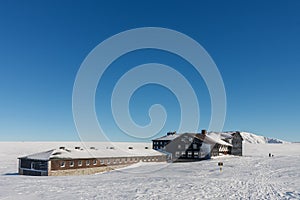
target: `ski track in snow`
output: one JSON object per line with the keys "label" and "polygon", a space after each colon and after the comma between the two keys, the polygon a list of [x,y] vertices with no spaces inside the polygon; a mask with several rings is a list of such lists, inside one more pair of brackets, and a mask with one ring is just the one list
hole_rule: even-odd
{"label": "ski track in snow", "polygon": [[[0,143],[0,200],[12,199],[14,200],[23,199],[57,199],[61,198],[70,199],[184,199],[279,199],[300,199],[300,144],[285,144],[285,146],[246,145],[246,156],[241,157],[229,156],[222,156],[206,161],[187,163],[177,163],[173,164],[163,163],[139,163],[126,168],[94,175],[82,176],[43,177],[21,176],[15,174],[17,171],[17,157],[27,151],[26,143],[17,146],[12,143]],[[275,157],[269,158],[268,151],[273,149],[277,151]],[[221,173],[218,167],[217,163],[221,161],[225,164]],[[31,144],[30,148],[34,151],[35,146]],[[281,149],[277,147],[290,147]]]}

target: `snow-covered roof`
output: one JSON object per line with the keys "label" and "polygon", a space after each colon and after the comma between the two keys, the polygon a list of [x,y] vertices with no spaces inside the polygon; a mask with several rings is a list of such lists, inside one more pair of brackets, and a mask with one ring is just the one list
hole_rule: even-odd
{"label": "snow-covered roof", "polygon": [[210,134],[205,136],[207,137],[205,138],[210,138],[208,139],[214,141],[214,143],[215,143],[227,146],[231,146],[233,145],[223,140],[221,139],[223,139],[221,135],[222,134]]}
{"label": "snow-covered roof", "polygon": [[46,151],[33,154],[23,157],[20,158],[25,158],[33,160],[41,160],[45,161],[49,160],[49,159],[52,155],[55,150],[53,149],[54,150],[50,150]]}
{"label": "snow-covered roof", "polygon": [[206,134],[213,137],[217,137],[223,140],[224,139],[229,139],[233,138],[232,134],[234,133],[220,132],[209,132]]}
{"label": "snow-covered roof", "polygon": [[97,158],[120,157],[125,157],[148,156],[159,156],[164,154],[155,150],[153,150],[151,144],[147,143],[124,143],[120,142],[118,143],[101,142],[97,143],[89,143],[87,147],[82,147],[75,149],[75,146],[66,146],[62,149],[59,148],[43,152],[33,154],[19,158],[24,158],[36,160],[64,159],[80,159]]}
{"label": "snow-covered roof", "polygon": [[155,139],[156,140],[173,140],[181,135],[182,134],[172,134],[164,136],[163,136],[159,138]]}
{"label": "snow-covered roof", "polygon": [[[200,139],[204,141],[204,142],[211,143],[217,143],[222,145],[231,146],[232,146],[231,144],[226,142],[222,140],[225,135],[221,137],[221,134],[212,134],[212,133],[208,135],[207,133],[205,136],[199,133],[184,133],[182,134],[172,134],[168,135],[155,139],[156,140],[171,140],[171,141],[182,135],[187,134],[195,137],[196,136]],[[229,137],[229,135],[226,135],[226,137]],[[232,137],[231,134],[230,137]]]}

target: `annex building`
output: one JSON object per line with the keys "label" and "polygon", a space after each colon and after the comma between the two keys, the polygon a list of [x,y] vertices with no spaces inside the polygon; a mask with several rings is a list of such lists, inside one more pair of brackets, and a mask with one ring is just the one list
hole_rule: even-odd
{"label": "annex building", "polygon": [[96,143],[92,146],[83,148],[78,146],[61,147],[54,149],[25,156],[19,158],[19,174],[24,175],[48,176],[69,175],[78,175],[93,174],[118,168],[127,166],[139,162],[166,162],[166,155],[151,148],[151,144],[147,143]]}

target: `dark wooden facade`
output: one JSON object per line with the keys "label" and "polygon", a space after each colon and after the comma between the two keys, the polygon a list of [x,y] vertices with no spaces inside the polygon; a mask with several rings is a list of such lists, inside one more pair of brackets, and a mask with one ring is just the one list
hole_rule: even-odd
{"label": "dark wooden facade", "polygon": [[47,176],[48,174],[49,162],[44,160],[36,160],[30,159],[23,158],[19,159],[19,174],[38,176]]}
{"label": "dark wooden facade", "polygon": [[232,140],[232,144],[233,146],[231,150],[231,154],[234,155],[238,156],[242,156],[243,152],[243,139],[239,131],[236,132],[231,135],[233,136]]}
{"label": "dark wooden facade", "polygon": [[204,138],[205,136],[201,134],[185,133],[177,137],[172,140],[167,140],[161,139],[153,140],[153,149],[159,150],[160,151],[165,152],[169,155],[168,159],[173,162],[177,162],[196,161],[210,158],[211,144],[204,142]]}
{"label": "dark wooden facade", "polygon": [[207,132],[203,129],[201,133],[191,133],[177,134],[176,137],[169,136],[173,134],[175,136],[176,132],[169,132],[166,136],[153,140],[153,149],[165,152],[169,155],[168,160],[173,162],[192,161],[196,161],[206,159],[208,159],[212,156],[226,155],[229,154],[233,155],[242,156],[242,144],[243,138],[239,132],[230,133],[228,138],[223,138],[219,143],[212,141],[206,137]]}

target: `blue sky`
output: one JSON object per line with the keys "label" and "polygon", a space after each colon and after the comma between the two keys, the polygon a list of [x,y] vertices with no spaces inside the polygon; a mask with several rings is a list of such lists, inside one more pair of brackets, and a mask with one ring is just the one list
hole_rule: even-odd
{"label": "blue sky", "polygon": [[[300,2],[295,0],[284,1],[191,1],[187,3],[183,1],[129,1],[106,1],[1,1],[0,14],[0,141],[79,140],[73,120],[72,111],[72,91],[76,74],[83,60],[94,47],[110,36],[129,29],[148,26],[163,27],[179,31],[193,38],[203,46],[214,60],[222,76],[226,90],[227,100],[227,113],[224,130],[237,130],[250,131],[267,136],[274,137],[290,141],[300,141],[300,83],[299,79],[300,75]],[[103,129],[112,133],[111,140],[130,140],[121,134],[113,121],[109,102],[114,82],[125,72],[138,64],[150,62],[164,63],[179,70],[181,65],[188,66],[181,71],[193,85],[200,102],[201,116],[200,129],[208,127],[210,116],[210,106],[209,93],[201,77],[197,77],[188,63],[172,54],[156,50],[141,50],[121,57],[112,64],[99,84],[96,97],[97,116],[104,124]],[[169,117],[160,134],[177,129],[180,116],[177,99],[166,89],[156,85],[148,85],[139,89],[132,98],[130,109],[133,118],[138,124],[145,125],[150,122],[147,114],[150,104],[160,103],[165,106]]]}

